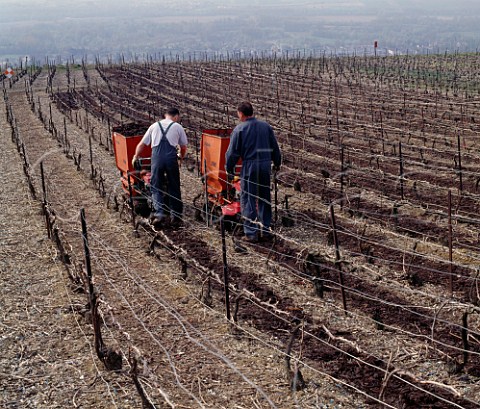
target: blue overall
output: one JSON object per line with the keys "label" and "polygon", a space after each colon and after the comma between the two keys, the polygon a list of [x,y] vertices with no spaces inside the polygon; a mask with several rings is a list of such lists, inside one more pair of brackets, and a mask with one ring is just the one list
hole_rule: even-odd
{"label": "blue overall", "polygon": [[151,171],[151,187],[153,204],[155,211],[154,216],[158,218],[164,218],[166,213],[170,213],[170,217],[180,218],[183,211],[183,204],[181,199],[180,178],[179,168],[176,148],[171,145],[168,141],[166,135],[173,122],[164,130],[159,121],[158,123],[163,136],[160,139],[160,144],[152,148]]}

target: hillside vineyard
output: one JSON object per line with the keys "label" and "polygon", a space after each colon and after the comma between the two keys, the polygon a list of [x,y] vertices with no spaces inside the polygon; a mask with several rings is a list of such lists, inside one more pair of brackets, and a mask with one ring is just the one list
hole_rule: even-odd
{"label": "hillside vineyard", "polygon": [[[133,369],[132,350],[145,369],[122,383],[125,394],[149,407],[300,407],[479,408],[480,395],[479,263],[480,151],[480,54],[445,54],[427,56],[325,56],[318,58],[301,55],[238,59],[224,57],[182,60],[179,56],[138,62],[54,65],[25,68],[18,77],[4,83],[4,106],[23,161],[33,164],[42,159],[47,173],[48,208],[53,209],[68,257],[81,263],[84,257],[78,218],[65,216],[83,207],[92,233],[89,245],[96,291],[103,302],[97,305],[104,320],[102,330],[105,343],[114,346],[122,362]],[[258,117],[272,124],[284,155],[283,166],[272,182],[275,222],[273,242],[238,246],[238,231],[228,232],[223,239],[218,224],[198,219],[204,189],[199,173],[199,142],[203,129],[232,128],[237,124],[236,107],[243,100],[251,101]],[[182,194],[185,205],[183,228],[156,229],[131,209],[120,188],[111,139],[112,127],[143,129],[162,117],[164,108],[177,105],[189,139],[188,157],[181,169]],[[15,122],[25,106],[44,139]],[[225,273],[228,279],[231,320],[225,319]],[[42,192],[39,172],[29,173],[33,191]],[[70,272],[80,286],[89,287],[82,270]],[[89,180],[80,194],[68,180]],[[53,158],[62,155],[64,166]]]}

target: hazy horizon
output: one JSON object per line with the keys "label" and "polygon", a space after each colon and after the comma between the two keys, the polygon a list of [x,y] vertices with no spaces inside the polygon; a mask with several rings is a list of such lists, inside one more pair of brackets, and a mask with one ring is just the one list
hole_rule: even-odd
{"label": "hazy horizon", "polygon": [[313,1],[273,0],[254,1],[244,0],[191,0],[165,1],[141,0],[134,3],[126,0],[85,1],[65,0],[26,0],[22,1],[0,0],[0,61],[13,60],[25,56],[52,56],[64,59],[71,55],[103,55],[119,53],[189,53],[197,51],[214,52],[225,52],[237,50],[346,49],[369,47],[377,39],[382,52],[423,52],[437,49],[441,52],[447,50],[476,51],[480,37],[480,2],[473,0],[459,0],[455,2],[444,0],[363,0]]}

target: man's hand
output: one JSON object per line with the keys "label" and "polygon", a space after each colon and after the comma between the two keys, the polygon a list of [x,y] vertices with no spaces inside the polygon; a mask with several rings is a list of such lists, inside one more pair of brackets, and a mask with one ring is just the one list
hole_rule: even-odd
{"label": "man's hand", "polygon": [[131,161],[133,167],[135,168],[136,163],[138,158],[137,157],[135,154],[132,159],[132,163]]}

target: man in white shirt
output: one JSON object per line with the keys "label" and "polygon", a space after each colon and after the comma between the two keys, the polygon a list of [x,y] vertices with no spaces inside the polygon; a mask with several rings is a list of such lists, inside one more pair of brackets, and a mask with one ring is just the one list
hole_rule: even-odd
{"label": "man in white shirt", "polygon": [[[186,153],[188,143],[186,134],[183,128],[178,122],[180,116],[178,108],[170,108],[166,111],[164,119],[151,125],[137,146],[133,160],[134,163],[146,145],[151,145],[152,149],[151,164],[151,188],[154,211],[154,223],[160,223],[164,221],[167,212],[170,212],[170,221],[174,224],[180,224],[183,211],[183,203],[181,197],[179,165],[177,153],[177,146],[180,146],[180,161],[183,159]],[[167,196],[168,200],[164,200]]]}

